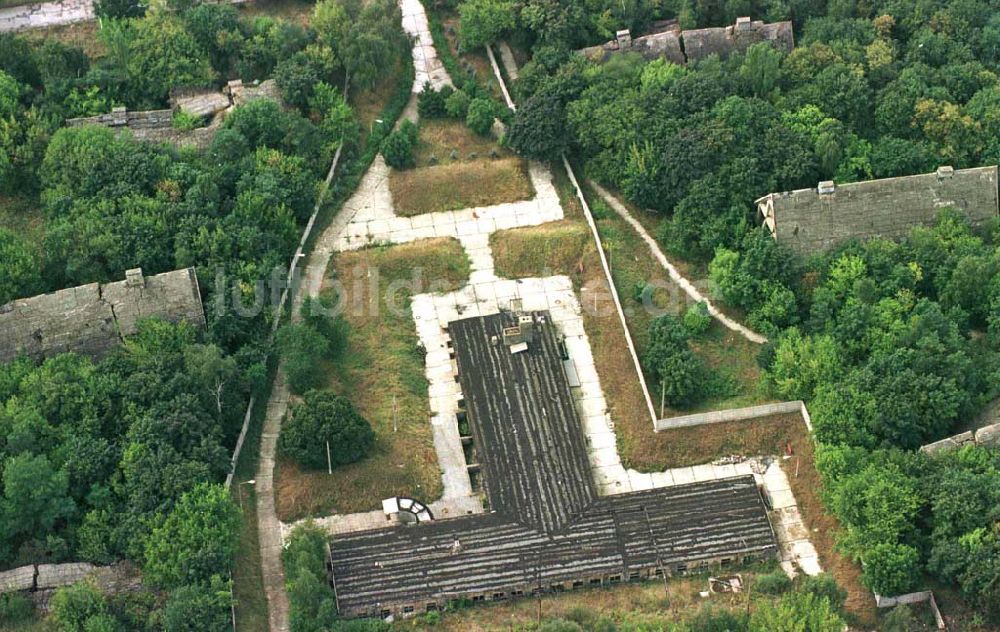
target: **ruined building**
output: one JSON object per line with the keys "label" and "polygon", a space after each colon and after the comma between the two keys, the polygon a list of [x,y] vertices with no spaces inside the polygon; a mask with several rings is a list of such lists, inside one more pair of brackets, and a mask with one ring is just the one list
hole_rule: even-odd
{"label": "ruined building", "polygon": [[668,20],[655,23],[651,33],[634,39],[628,30],[618,31],[616,39],[600,45],[582,49],[577,52],[591,59],[603,61],[618,53],[627,52],[638,53],[648,60],[663,58],[676,64],[698,61],[714,54],[723,59],[734,53],[742,53],[755,44],[765,41],[783,52],[790,52],[794,46],[794,35],[791,21],[771,24],[741,16],[732,26],[687,30],[682,31],[677,20]]}
{"label": "ruined building", "polygon": [[9,362],[22,355],[41,360],[67,351],[98,359],[119,346],[124,338],[136,332],[138,320],[155,317],[174,322],[185,320],[201,328],[206,324],[197,277],[193,267],[148,277],[144,276],[140,268],[126,271],[126,280],[104,284],[93,283],[25,299],[15,300],[0,307],[0,363]]}
{"label": "ruined building", "polygon": [[[179,89],[172,92],[170,109],[142,111],[129,111],[124,107],[114,107],[110,113],[89,117],[67,119],[67,126],[100,125],[119,131],[129,130],[137,140],[148,142],[167,143],[180,147],[188,145],[202,150],[209,145],[225,117],[232,108],[260,99],[267,99],[281,103],[280,92],[274,80],[267,80],[258,84],[246,85],[240,80],[232,80],[222,91],[199,89]],[[173,124],[175,112],[182,112],[208,122],[205,126],[192,129],[180,129]]]}
{"label": "ruined building", "polygon": [[893,239],[905,237],[914,226],[933,224],[942,208],[954,208],[975,224],[980,224],[998,216],[998,167],[994,166],[959,170],[943,166],[933,173],[838,185],[831,181],[822,182],[815,188],[771,194],[757,200],[758,218],[777,241],[790,247],[794,252],[805,255],[824,251],[837,244],[855,238],[883,237]]}
{"label": "ruined building", "polygon": [[752,475],[601,497],[597,494],[588,458],[583,428],[564,365],[566,354],[548,312],[508,313],[453,321],[448,327],[462,393],[460,417],[468,420],[488,503],[488,514],[426,521],[334,536],[329,542],[329,578],[339,613],[347,617],[405,615],[444,608],[450,600],[497,601],[528,595],[685,573],[712,564],[725,566],[774,556],[778,549],[762,495]]}

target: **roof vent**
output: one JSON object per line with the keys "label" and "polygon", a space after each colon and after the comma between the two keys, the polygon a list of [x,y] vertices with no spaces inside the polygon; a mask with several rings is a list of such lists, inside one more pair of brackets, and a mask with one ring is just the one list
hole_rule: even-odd
{"label": "roof vent", "polygon": [[948,179],[953,178],[954,174],[954,168],[951,166],[942,166],[938,168],[936,173],[939,180]]}
{"label": "roof vent", "polygon": [[144,276],[141,268],[135,268],[126,271],[125,280],[126,286],[132,288],[140,288],[145,286]]}
{"label": "roof vent", "polygon": [[746,31],[750,30],[751,26],[751,21],[750,17],[737,17],[735,27],[737,31]]}
{"label": "roof vent", "polygon": [[831,181],[823,181],[818,184],[817,190],[820,195],[830,195],[834,194],[836,190],[836,186],[834,181],[830,180]]}

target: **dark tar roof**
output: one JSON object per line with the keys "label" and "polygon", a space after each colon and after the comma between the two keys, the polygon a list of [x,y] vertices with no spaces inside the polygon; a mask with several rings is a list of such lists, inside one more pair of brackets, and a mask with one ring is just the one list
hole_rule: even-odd
{"label": "dark tar roof", "polygon": [[331,542],[331,570],[340,613],[347,616],[375,615],[404,603],[420,609],[430,602],[443,606],[448,599],[545,587],[588,578],[628,574],[633,571],[747,555],[767,556],[777,548],[763,501],[752,476],[602,497],[596,494],[580,420],[563,367],[560,343],[547,311],[533,313],[535,334],[527,351],[515,353],[503,342],[502,329],[517,324],[517,315],[510,313],[460,320],[449,324],[469,420],[480,458],[491,513],[335,536]]}

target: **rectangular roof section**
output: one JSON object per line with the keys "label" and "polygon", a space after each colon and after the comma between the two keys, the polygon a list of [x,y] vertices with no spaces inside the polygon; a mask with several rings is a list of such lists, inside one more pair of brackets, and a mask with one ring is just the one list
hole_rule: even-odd
{"label": "rectangular roof section", "polygon": [[527,350],[519,352],[504,340],[504,329],[518,327],[518,315],[509,312],[491,316],[471,318],[450,323],[448,328],[456,353],[459,378],[474,439],[478,448],[491,507],[520,521],[548,531],[558,530],[597,498],[579,419],[564,368],[555,329],[550,323],[548,312],[534,312],[529,317],[534,334],[527,341]]}
{"label": "rectangular roof section", "polygon": [[757,201],[760,219],[775,239],[800,254],[806,255],[824,251],[837,244],[855,238],[881,237],[895,239],[905,237],[914,226],[932,224],[943,208],[954,208],[975,224],[980,224],[998,216],[998,167],[993,166],[958,170],[943,166],[934,173],[844,184],[823,181],[815,188],[770,194]]}

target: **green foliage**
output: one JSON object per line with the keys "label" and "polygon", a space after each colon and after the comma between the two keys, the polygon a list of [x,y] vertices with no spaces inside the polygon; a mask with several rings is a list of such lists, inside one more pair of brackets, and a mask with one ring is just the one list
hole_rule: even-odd
{"label": "green foliage", "polygon": [[468,115],[469,109],[472,99],[465,91],[460,90],[454,92],[448,96],[445,102],[445,110],[447,115],[452,118],[461,120],[465,120]]}
{"label": "green foliage", "polygon": [[743,632],[747,630],[749,622],[746,614],[739,612],[735,612],[706,604],[701,607],[696,614],[687,621],[687,625],[691,632]]}
{"label": "green foliage", "polygon": [[3,539],[7,542],[21,535],[29,535],[53,529],[58,522],[72,517],[76,509],[74,501],[68,496],[69,477],[66,471],[54,469],[47,456],[26,452],[9,458],[3,466],[3,496],[0,500],[0,515]]}
{"label": "green foliage", "polygon": [[207,584],[186,585],[176,589],[170,593],[163,611],[163,628],[165,632],[215,632],[232,626],[231,611],[232,600],[230,583],[213,574]]}
{"label": "green foliage", "polygon": [[864,556],[865,565],[863,579],[865,585],[878,594],[893,596],[910,592],[916,585],[920,575],[919,552],[914,548],[904,544],[880,543],[867,550]]}
{"label": "green foliage", "polygon": [[452,95],[456,93],[450,86],[446,86],[439,90],[435,90],[429,81],[423,85],[423,89],[418,96],[418,112],[421,119],[429,119],[442,118],[449,114],[446,109],[446,102]]}
{"label": "green foliage", "polygon": [[199,126],[201,119],[197,116],[180,110],[174,112],[172,119],[172,126],[176,129],[183,131],[189,131],[194,129]]}
{"label": "green foliage", "polygon": [[36,251],[23,238],[8,230],[0,227],[0,304],[4,304],[16,298],[31,296],[43,287]]}
{"label": "green foliage", "polygon": [[583,632],[583,628],[577,623],[571,621],[559,619],[555,619],[546,622],[537,628],[539,632]]}
{"label": "green foliage", "polygon": [[796,591],[810,593],[814,595],[819,599],[826,599],[835,610],[842,611],[847,598],[847,591],[838,585],[832,575],[825,573],[813,576],[803,574],[798,577],[796,583]]}
{"label": "green foliage", "polygon": [[671,406],[688,407],[698,403],[707,393],[708,373],[703,361],[693,353],[689,345],[689,334],[680,319],[672,315],[664,315],[653,321],[650,326],[648,347],[644,356],[644,368],[649,373],[654,385],[659,385],[665,394],[666,402]]}
{"label": "green foliage", "polygon": [[103,18],[117,19],[142,17],[145,14],[146,6],[136,0],[98,0],[94,6],[95,14]]}
{"label": "green foliage", "polygon": [[381,144],[381,151],[386,162],[389,166],[398,169],[405,169],[415,167],[414,153],[419,135],[419,128],[410,121],[404,121],[398,130],[391,133]]}
{"label": "green foliage", "polygon": [[753,590],[759,593],[770,595],[775,595],[787,592],[792,588],[792,581],[781,569],[771,573],[758,576],[753,585]]}
{"label": "green foliage", "polygon": [[810,593],[793,592],[783,596],[775,605],[767,602],[760,603],[750,618],[749,632],[841,632],[846,625],[826,599],[819,598]]}
{"label": "green foliage", "polygon": [[90,620],[107,614],[108,609],[103,595],[95,586],[86,582],[80,582],[70,586],[57,589],[50,601],[51,616],[62,632],[88,632],[87,625]]}
{"label": "green foliage", "polygon": [[300,325],[288,324],[279,329],[276,339],[283,366],[290,389],[294,392],[300,394],[320,385],[324,375],[321,363],[330,351],[330,343],[323,335],[308,325]]}
{"label": "green foliage", "polygon": [[383,75],[386,69],[392,68],[406,45],[407,40],[401,28],[402,17],[398,4],[392,0],[376,0],[365,2],[358,0],[322,0],[316,4],[311,22],[320,44],[330,48],[333,57],[343,68],[351,83],[358,86],[371,86]]}
{"label": "green foliage", "polygon": [[0,596],[0,623],[15,624],[26,621],[32,617],[34,613],[34,604],[28,596],[20,593],[6,593]]}
{"label": "green foliage", "polygon": [[464,48],[471,49],[492,44],[504,34],[514,28],[516,16],[516,4],[511,0],[469,0],[459,5],[461,42]]}
{"label": "green foliage", "polygon": [[685,328],[691,336],[696,337],[706,333],[710,327],[712,322],[712,317],[705,302],[698,302],[690,305],[683,317],[683,324]]}
{"label": "green foliage", "polygon": [[472,131],[481,136],[488,136],[492,129],[493,123],[497,114],[496,107],[493,101],[484,97],[478,97],[471,100],[469,104],[465,121],[467,125]]}
{"label": "green foliage", "polygon": [[296,526],[288,538],[288,543],[282,554],[285,568],[286,588],[288,592],[290,609],[289,616],[291,631],[296,632],[322,632],[333,626],[337,616],[337,607],[332,593],[324,580],[326,573],[325,565],[326,535],[322,530],[310,523]]}
{"label": "green foliage", "polygon": [[241,523],[239,511],[224,486],[201,483],[182,496],[163,522],[151,532],[145,547],[144,576],[151,584],[165,588],[177,588],[187,584],[210,583],[213,577],[231,567]]}
{"label": "green foliage", "polygon": [[306,468],[321,469],[327,466],[328,448],[330,463],[334,467],[359,461],[367,455],[373,446],[375,435],[368,421],[359,415],[348,399],[328,391],[313,391],[305,393],[303,402],[292,409],[290,417],[283,425],[279,444],[282,451]]}

